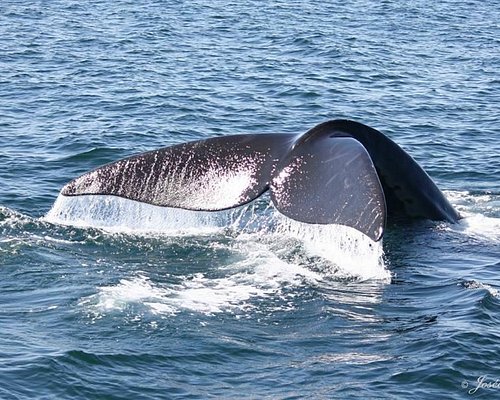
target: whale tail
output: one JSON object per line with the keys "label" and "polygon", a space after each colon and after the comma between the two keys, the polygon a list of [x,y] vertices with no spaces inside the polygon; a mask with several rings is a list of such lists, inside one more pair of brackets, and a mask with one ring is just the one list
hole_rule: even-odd
{"label": "whale tail", "polygon": [[[269,190],[276,209],[287,217],[310,224],[336,224],[350,226],[377,241],[383,237],[387,216],[393,211],[403,212],[412,217],[455,220],[459,217],[432,181],[411,157],[392,141],[376,130],[352,121],[336,120],[319,125],[299,137],[288,134],[254,134],[225,136],[190,142],[140,154],[102,166],[71,181],[62,188],[61,194],[65,196],[98,195],[112,195],[155,205],[202,211],[217,211],[236,207],[250,202]],[[389,167],[383,153],[392,158],[393,168]],[[404,164],[403,174],[393,170]]]}

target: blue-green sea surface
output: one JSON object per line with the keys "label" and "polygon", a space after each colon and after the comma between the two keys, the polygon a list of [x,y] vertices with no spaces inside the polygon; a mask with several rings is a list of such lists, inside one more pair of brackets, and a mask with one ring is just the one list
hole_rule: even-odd
{"label": "blue-green sea surface", "polygon": [[[500,171],[500,8],[497,1],[355,1],[351,2],[108,0],[83,1],[1,0],[0,11],[0,399],[301,399],[500,398]],[[247,206],[215,214],[159,208],[116,198],[60,198],[59,191],[69,180],[92,168],[133,154],[191,140],[240,133],[303,133],[318,123],[335,118],[350,118],[377,128],[397,142],[423,166],[464,218],[456,225],[436,221],[390,225],[381,245],[342,227],[309,226],[291,221],[274,212],[266,196]]]}

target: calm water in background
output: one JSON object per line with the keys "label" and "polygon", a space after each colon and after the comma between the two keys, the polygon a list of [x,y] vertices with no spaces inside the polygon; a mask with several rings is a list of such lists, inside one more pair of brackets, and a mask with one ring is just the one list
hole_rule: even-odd
{"label": "calm water in background", "polygon": [[[1,1],[0,6],[0,354],[0,399],[107,399],[196,398],[329,398],[500,397],[499,388],[481,388],[469,395],[482,375],[486,383],[500,379],[500,278],[500,26],[500,8],[497,1],[440,2],[408,1],[310,3],[301,1],[266,2],[248,1]],[[278,223],[279,235],[272,228],[274,217],[262,199],[252,208],[229,215],[250,222],[251,228],[239,230],[241,223],[222,228],[205,216],[167,214],[162,209],[137,210],[137,205],[107,201],[120,215],[104,216],[112,229],[101,229],[103,222],[93,213],[82,222],[76,209],[89,210],[96,202],[59,203],[56,211],[74,225],[60,225],[50,212],[61,187],[75,176],[97,166],[132,154],[188,140],[237,133],[301,133],[318,123],[331,118],[352,118],[381,130],[405,148],[431,175],[466,219],[456,226],[429,222],[391,227],[385,235],[382,260],[378,248],[335,248],[336,239],[346,240],[345,234]],[[331,242],[328,257],[317,257],[315,245]]]}

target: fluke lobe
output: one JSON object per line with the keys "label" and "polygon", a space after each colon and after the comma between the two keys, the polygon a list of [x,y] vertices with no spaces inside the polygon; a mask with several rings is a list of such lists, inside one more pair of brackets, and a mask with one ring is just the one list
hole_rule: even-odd
{"label": "fluke lobe", "polygon": [[73,180],[62,188],[61,194],[65,196],[96,195],[112,195],[155,205],[202,211],[217,211],[236,207],[250,202],[269,190],[273,204],[279,212],[297,221],[313,224],[337,224],[352,227],[378,242],[383,236],[387,218],[395,216],[456,222],[460,217],[425,171],[398,145],[379,131],[360,123],[348,120],[332,120],[319,125],[300,136],[289,134],[253,134],[225,136],[190,142],[140,154],[102,166]]}

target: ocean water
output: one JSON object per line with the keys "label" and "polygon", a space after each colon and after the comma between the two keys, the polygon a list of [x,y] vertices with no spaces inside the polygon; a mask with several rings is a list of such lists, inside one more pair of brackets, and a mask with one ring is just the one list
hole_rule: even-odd
{"label": "ocean water", "polygon": [[[243,398],[254,399],[343,398],[500,398],[500,151],[500,8],[497,1],[367,1],[339,2],[271,1],[140,1],[2,0],[0,7],[0,399],[98,399]],[[376,244],[346,228],[308,226],[285,219],[270,207],[266,195],[251,205],[221,213],[198,213],[148,206],[116,198],[59,198],[63,184],[91,168],[143,151],[192,140],[237,133],[300,133],[333,117],[354,119],[381,130],[408,151],[427,171],[464,217],[459,224],[425,221],[389,226],[382,244]]]}

